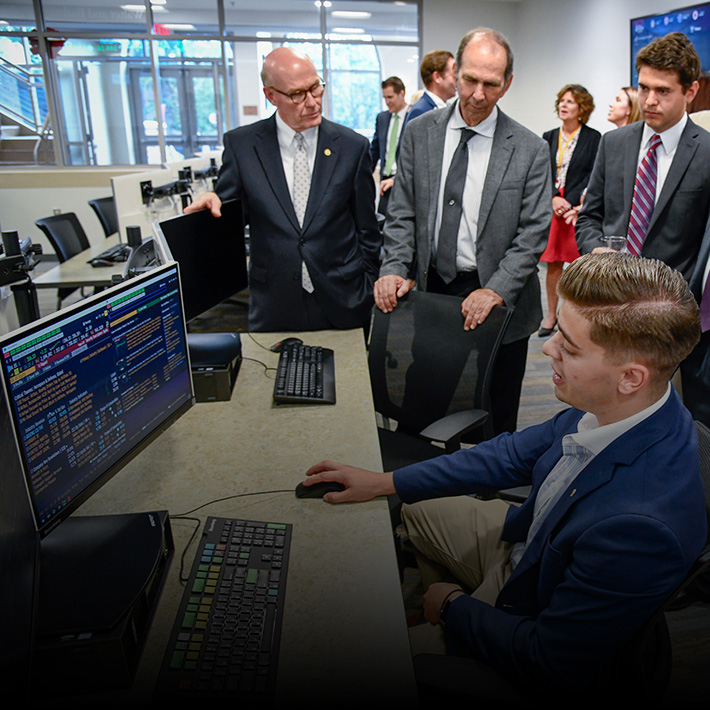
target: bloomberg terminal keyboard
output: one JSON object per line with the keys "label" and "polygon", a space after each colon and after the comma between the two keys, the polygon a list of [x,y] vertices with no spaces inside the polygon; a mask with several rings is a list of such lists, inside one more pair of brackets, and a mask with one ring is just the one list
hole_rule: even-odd
{"label": "bloomberg terminal keyboard", "polygon": [[292,525],[208,517],[200,544],[174,625],[156,686],[154,700],[225,700],[260,704],[272,701],[274,695]]}
{"label": "bloomberg terminal keyboard", "polygon": [[335,404],[335,383],[334,354],[331,349],[299,343],[286,345],[280,353],[273,395],[274,401],[278,403],[296,403],[311,404],[316,403]]}

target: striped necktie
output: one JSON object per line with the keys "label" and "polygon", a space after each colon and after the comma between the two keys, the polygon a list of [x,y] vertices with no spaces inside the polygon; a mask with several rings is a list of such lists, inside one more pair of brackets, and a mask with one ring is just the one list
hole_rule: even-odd
{"label": "striped necktie", "polygon": [[654,207],[656,194],[657,168],[656,148],[661,144],[661,138],[656,133],[651,137],[649,148],[639,167],[635,181],[631,212],[627,236],[627,249],[632,255],[640,256]]}

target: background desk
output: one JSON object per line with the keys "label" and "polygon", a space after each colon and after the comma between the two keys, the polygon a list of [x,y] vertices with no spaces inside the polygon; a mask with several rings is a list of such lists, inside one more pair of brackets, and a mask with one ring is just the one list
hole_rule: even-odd
{"label": "background desk", "polygon": [[117,234],[107,238],[101,243],[79,253],[34,279],[34,283],[37,288],[84,287],[106,287],[112,285],[112,278],[114,274],[123,275],[125,267],[125,262],[118,262],[110,266],[102,267],[94,267],[87,262],[109,248],[120,242]]}
{"label": "background desk", "polygon": [[[300,334],[305,343],[334,348],[335,354],[337,405],[274,405],[272,398],[274,374],[250,359],[243,361],[230,402],[198,403],[134,460],[82,508],[82,515],[167,509],[173,517],[211,501],[233,495],[286,490],[215,502],[191,514],[204,520],[207,514],[294,524],[280,652],[278,698],[294,708],[301,702],[327,702],[331,707],[362,706],[393,700],[405,707],[417,702],[405,617],[387,504],[384,498],[363,504],[333,506],[318,499],[296,499],[293,490],[309,466],[322,459],[339,460],[375,470],[382,470],[362,331],[328,331]],[[180,555],[196,523],[171,519],[176,549],[164,595],[152,628],[134,693],[142,698],[150,693],[182,592],[179,582]],[[275,367],[278,356],[257,345],[247,334],[242,334],[243,355]],[[253,338],[268,348],[282,334],[256,333]],[[186,556],[190,566],[196,549],[193,545]]]}

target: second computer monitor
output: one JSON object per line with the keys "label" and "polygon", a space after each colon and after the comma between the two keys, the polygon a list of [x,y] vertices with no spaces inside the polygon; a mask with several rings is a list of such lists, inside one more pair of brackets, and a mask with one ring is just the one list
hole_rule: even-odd
{"label": "second computer monitor", "polygon": [[160,248],[166,252],[164,256],[179,263],[183,289],[183,297],[186,319],[189,321],[246,288],[248,283],[242,207],[239,199],[223,202],[221,209],[222,216],[216,219],[208,209],[178,216],[156,223],[155,230]]}

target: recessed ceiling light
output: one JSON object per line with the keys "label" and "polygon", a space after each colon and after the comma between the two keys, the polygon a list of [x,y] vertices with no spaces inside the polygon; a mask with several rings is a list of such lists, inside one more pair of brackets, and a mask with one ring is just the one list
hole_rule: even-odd
{"label": "recessed ceiling light", "polygon": [[358,11],[332,11],[331,16],[335,18],[346,19],[368,19],[372,17],[372,13],[368,12]]}

